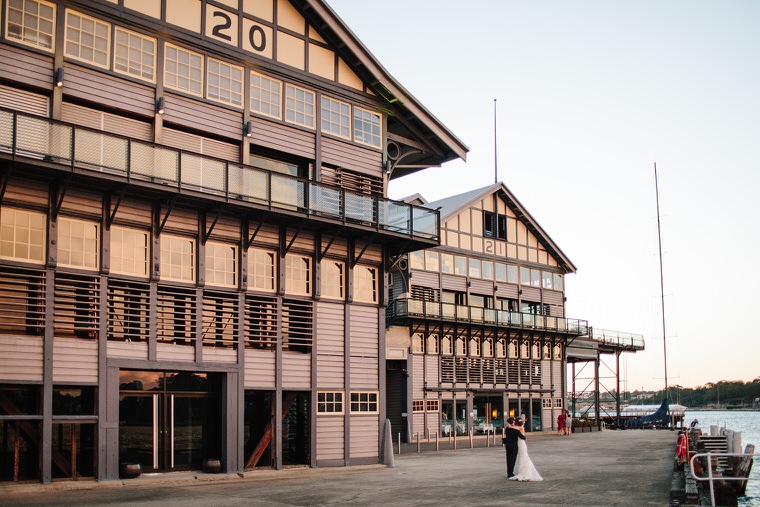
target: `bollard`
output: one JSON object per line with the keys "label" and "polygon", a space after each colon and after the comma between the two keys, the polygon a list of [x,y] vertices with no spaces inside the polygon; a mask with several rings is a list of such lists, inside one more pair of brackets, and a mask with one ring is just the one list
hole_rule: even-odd
{"label": "bollard", "polygon": [[398,436],[398,453],[400,456],[401,452],[401,434],[399,431]]}
{"label": "bollard", "polygon": [[426,431],[427,437],[427,443],[430,443],[430,432],[429,428],[426,428],[425,433]]}
{"label": "bollard", "polygon": [[439,437],[438,432],[435,432],[435,444],[436,452],[440,451],[439,450]]}
{"label": "bollard", "polygon": [[489,430],[486,430],[486,446],[487,448],[490,447],[489,432]]}
{"label": "bollard", "polygon": [[457,445],[456,430],[454,430],[453,433],[453,449],[455,450],[457,449]]}
{"label": "bollard", "polygon": [[416,434],[416,439],[417,453],[421,452],[420,451],[420,435],[418,431]]}
{"label": "bollard", "polygon": [[470,449],[474,448],[473,447],[473,431],[471,427],[469,430],[469,439]]}

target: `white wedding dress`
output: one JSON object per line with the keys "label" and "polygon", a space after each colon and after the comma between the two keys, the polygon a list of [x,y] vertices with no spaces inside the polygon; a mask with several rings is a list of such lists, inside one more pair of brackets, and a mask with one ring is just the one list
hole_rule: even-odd
{"label": "white wedding dress", "polygon": [[519,438],[518,443],[518,453],[515,464],[514,471],[514,476],[509,479],[519,481],[542,481],[543,479],[537,471],[533,463],[528,454],[527,445],[525,440]]}

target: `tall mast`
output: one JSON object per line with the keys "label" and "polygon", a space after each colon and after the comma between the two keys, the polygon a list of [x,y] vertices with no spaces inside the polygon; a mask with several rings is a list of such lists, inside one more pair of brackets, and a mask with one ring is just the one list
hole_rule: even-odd
{"label": "tall mast", "polygon": [[497,157],[497,143],[496,114],[496,100],[498,99],[494,98],[494,155],[494,183],[498,183],[498,170]]}
{"label": "tall mast", "polygon": [[658,240],[659,260],[660,277],[661,299],[662,325],[664,364],[664,376],[665,388],[664,392],[666,399],[668,396],[667,354],[666,337],[665,315],[664,292],[664,284],[663,271],[662,250],[660,217],[659,196],[657,170],[655,161],[654,165],[655,185],[656,195],[657,217]]}

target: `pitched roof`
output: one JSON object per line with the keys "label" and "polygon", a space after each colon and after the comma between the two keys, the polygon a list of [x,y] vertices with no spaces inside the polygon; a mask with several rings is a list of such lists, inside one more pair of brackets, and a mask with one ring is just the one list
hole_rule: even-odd
{"label": "pitched roof", "polygon": [[459,158],[465,160],[469,149],[394,78],[388,72],[324,0],[290,0],[301,12],[309,22],[376,95],[386,103],[388,117],[387,121],[388,137],[391,142],[404,147],[398,153],[391,178],[396,178]]}
{"label": "pitched roof", "polygon": [[554,242],[527,210],[511,192],[502,181],[500,182],[428,203],[424,206],[433,209],[439,209],[441,222],[443,223],[474,203],[480,201],[485,197],[497,193],[520,221],[524,223],[529,230],[556,261],[561,268],[567,273],[574,273],[577,269],[570,260]]}

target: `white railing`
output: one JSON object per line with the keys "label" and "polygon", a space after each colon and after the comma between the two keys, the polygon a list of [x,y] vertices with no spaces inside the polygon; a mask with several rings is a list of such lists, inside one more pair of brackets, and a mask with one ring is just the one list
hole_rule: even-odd
{"label": "white railing", "polygon": [[[752,456],[753,461],[760,453],[733,453],[710,451],[712,452],[694,454],[690,459],[689,464],[691,469],[691,473],[695,480],[702,482],[709,480],[711,505],[715,507],[715,489],[714,485],[715,481],[749,481],[751,477],[733,476],[729,476],[723,475],[718,466],[713,471],[713,462],[712,457],[720,458],[721,457],[737,457],[742,458]],[[698,475],[695,471],[694,466],[695,459],[700,457],[706,457],[707,467],[706,465],[707,476]]]}

